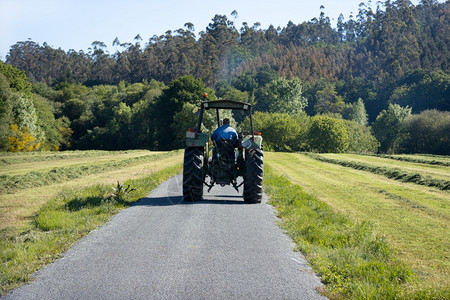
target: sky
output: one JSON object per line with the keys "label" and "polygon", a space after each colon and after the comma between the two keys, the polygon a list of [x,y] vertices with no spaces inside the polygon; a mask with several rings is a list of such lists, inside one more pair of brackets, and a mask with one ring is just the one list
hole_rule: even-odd
{"label": "sky", "polygon": [[[183,28],[185,23],[193,23],[195,27],[195,34],[205,30],[208,25],[216,14],[226,15],[229,19],[235,22],[235,27],[239,29],[244,21],[251,25],[257,22],[261,23],[261,28],[266,29],[271,25],[283,27],[290,21],[297,24],[319,17],[321,4],[325,13],[331,20],[334,27],[341,12],[347,21],[351,12],[356,17],[361,0],[223,0],[161,0],[157,1],[151,0],[0,0],[0,60],[5,60],[11,46],[20,41],[25,41],[29,39],[41,45],[45,42],[53,48],[60,48],[66,51],[70,49],[87,51],[93,41],[100,41],[105,43],[112,54],[117,50],[111,44],[117,36],[121,43],[134,42],[134,37],[138,34],[142,37],[144,43],[154,35],[161,35],[168,31]],[[235,20],[231,13],[234,9],[238,12],[238,16]],[[372,0],[372,6],[375,10],[377,0]],[[411,1],[416,5],[419,0]]]}

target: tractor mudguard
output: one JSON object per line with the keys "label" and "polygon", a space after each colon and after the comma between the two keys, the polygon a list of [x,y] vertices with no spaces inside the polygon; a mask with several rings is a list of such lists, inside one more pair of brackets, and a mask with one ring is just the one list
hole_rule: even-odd
{"label": "tractor mudguard", "polygon": [[187,131],[186,136],[186,147],[206,147],[207,143],[208,145],[209,138],[209,134],[205,133],[198,133],[190,131]]}

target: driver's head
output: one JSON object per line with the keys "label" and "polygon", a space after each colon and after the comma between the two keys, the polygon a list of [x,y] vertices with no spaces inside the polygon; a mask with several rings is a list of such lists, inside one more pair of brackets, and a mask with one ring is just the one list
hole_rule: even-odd
{"label": "driver's head", "polygon": [[223,121],[224,126],[226,124],[230,125],[228,124],[230,124],[230,120],[228,118],[224,118]]}

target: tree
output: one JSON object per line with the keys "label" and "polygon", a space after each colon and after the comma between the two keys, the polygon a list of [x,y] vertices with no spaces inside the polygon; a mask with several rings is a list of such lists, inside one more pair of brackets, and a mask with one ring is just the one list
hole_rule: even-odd
{"label": "tree", "polygon": [[74,120],[79,118],[86,110],[87,106],[85,102],[81,100],[76,98],[72,98],[64,102],[63,112],[65,116],[67,116],[70,120]]}
{"label": "tree", "polygon": [[[245,91],[241,91],[237,89],[232,88],[225,92],[223,96],[224,99],[228,99],[249,103],[253,105],[254,101],[253,97],[249,96],[249,93]],[[234,119],[239,123],[242,122],[245,117],[246,117],[247,113],[241,110],[234,110],[232,111]]]}
{"label": "tree", "polygon": [[12,109],[11,96],[12,92],[10,88],[10,84],[7,78],[0,72],[0,151],[6,151],[9,147],[9,136],[11,136],[10,124],[12,123]]}
{"label": "tree", "polygon": [[344,101],[342,97],[338,95],[333,84],[326,84],[324,88],[316,92],[316,102],[314,106],[314,110],[316,114],[341,113],[341,112],[345,105]]}
{"label": "tree", "polygon": [[23,132],[27,131],[26,132],[31,135],[36,139],[45,139],[45,135],[41,129],[38,125],[38,116],[33,102],[31,97],[27,97],[18,93],[13,93],[11,100],[12,105],[13,103],[12,109],[13,123],[17,125],[20,132],[23,128]]}
{"label": "tree", "polygon": [[62,133],[68,129],[63,127],[63,122],[56,120],[54,113],[54,109],[50,101],[45,98],[38,95],[33,95],[33,104],[36,110],[37,119],[36,124],[43,134],[39,138],[40,146],[42,150],[47,151],[54,151],[59,150],[60,144],[64,141]]}
{"label": "tree", "polygon": [[8,81],[10,90],[11,88],[13,92],[20,92],[26,94],[28,97],[31,93],[32,86],[25,72],[14,67],[10,65],[4,63],[0,60],[0,73],[4,75]]}
{"label": "tree", "polygon": [[233,10],[231,13],[231,16],[233,16],[235,20],[238,18],[238,14],[237,10]]}
{"label": "tree", "polygon": [[409,73],[399,82],[399,86],[395,88],[389,100],[390,103],[395,103],[404,106],[410,106],[413,113],[418,113],[427,109],[450,110],[450,75],[440,70],[429,72],[420,69]]}
{"label": "tree", "polygon": [[395,153],[398,148],[398,142],[400,137],[401,129],[401,124],[407,117],[411,115],[411,108],[407,107],[402,107],[397,104],[389,104],[388,109],[380,112],[372,126],[372,130],[374,135],[381,143],[380,150],[385,153],[387,152],[391,153]]}
{"label": "tree", "polygon": [[341,13],[338,18],[337,21],[337,30],[339,37],[339,38],[341,42],[343,41],[345,36],[344,34],[345,30],[344,26],[344,17],[342,13]]}
{"label": "tree", "polygon": [[252,72],[245,72],[241,74],[232,79],[232,85],[237,89],[243,91],[245,91],[251,94],[258,88],[258,84],[255,78],[255,74]]}
{"label": "tree", "polygon": [[206,33],[202,34],[199,40],[203,53],[201,61],[206,63],[202,63],[202,65],[207,68],[201,68],[204,70],[210,72],[210,76],[211,81],[206,83],[212,86],[220,79],[227,77],[229,73],[228,58],[233,45],[237,45],[239,34],[233,25],[233,22],[229,20],[225,15],[215,15],[211,22],[206,29]]}
{"label": "tree", "polygon": [[380,144],[377,140],[372,134],[370,128],[355,121],[345,120],[344,122],[348,133],[349,139],[349,145],[347,149],[348,152],[363,153],[372,153],[376,152]]}
{"label": "tree", "polygon": [[184,27],[188,30],[192,32],[194,31],[194,27],[195,27],[193,23],[189,22],[188,22],[184,24]]}
{"label": "tree", "polygon": [[[305,111],[309,114],[330,114],[366,124],[364,109],[358,99],[362,98],[371,122],[390,104],[411,107],[413,113],[418,114],[427,109],[449,110],[449,59],[450,29],[448,1],[422,0],[415,6],[406,0],[388,0],[373,13],[368,5],[360,4],[357,15],[345,21],[342,14],[334,31],[322,7],[318,17],[298,24],[290,22],[283,28],[270,26],[265,31],[257,21],[252,26],[244,21],[238,31],[234,26],[238,13],[233,10],[230,21],[226,16],[216,15],[206,29],[195,36],[193,23],[186,23],[184,27],[152,38],[144,45],[139,35],[131,44],[114,39],[115,54],[111,55],[102,41],[95,41],[90,52],[54,49],[45,43],[40,45],[32,41],[19,42],[12,46],[6,58],[7,63],[0,62],[0,98],[0,149],[6,149],[12,134],[10,124],[18,125],[28,123],[26,129],[43,147],[49,140],[55,126],[63,128],[64,136],[68,137],[73,129],[72,144],[73,148],[109,147],[114,137],[107,134],[109,128],[120,136],[122,130],[130,132],[131,147],[155,149],[159,147],[173,148],[173,116],[183,109],[185,103],[193,103],[189,95],[160,95],[162,88],[151,89],[147,83],[152,79],[169,84],[187,75],[202,80],[203,86],[216,87],[218,96],[232,98],[250,102],[255,109],[272,112],[291,113]],[[408,132],[401,132],[391,146],[383,126],[376,130],[386,138],[382,143],[382,151],[397,151],[402,135],[409,136]],[[122,127],[115,114],[121,102],[131,109],[131,124]],[[36,100],[33,92],[49,100],[56,122],[47,128],[47,109],[40,111],[41,100]],[[32,125],[32,103],[35,107],[36,126]],[[300,79],[299,89],[290,84],[296,77]],[[236,121],[242,121],[243,115],[234,112]],[[352,125],[348,130],[359,131]],[[62,119],[66,125],[57,125]],[[195,96],[200,100],[202,91]],[[301,103],[296,102],[297,94]]]}
{"label": "tree", "polygon": [[107,84],[112,82],[113,74],[113,67],[114,69],[113,61],[108,54],[105,43],[98,41],[94,41],[92,44],[93,51],[92,56],[94,62],[91,69],[91,80],[87,83],[91,85],[103,84]]}
{"label": "tree", "polygon": [[268,65],[267,65],[260,68],[255,77],[256,80],[259,86],[264,86],[269,83],[278,79],[278,75],[277,72]]}
{"label": "tree", "polygon": [[32,87],[27,78],[24,72],[20,71],[13,67],[0,63],[0,120],[1,128],[0,139],[2,139],[2,149],[9,148],[10,151],[31,151],[40,148],[44,150],[57,149],[59,145],[60,135],[55,121],[53,108],[48,100],[38,95],[32,93]]}
{"label": "tree", "polygon": [[346,151],[349,145],[349,136],[345,125],[343,120],[338,119],[327,116],[322,115],[320,116],[316,116],[312,118],[311,126],[309,130],[308,135],[309,144],[313,151],[324,152],[335,152],[337,153]]}
{"label": "tree", "polygon": [[153,114],[150,118],[154,120],[153,126],[157,129],[156,135],[157,147],[161,150],[167,150],[172,149],[179,144],[175,139],[176,135],[171,126],[174,121],[173,119],[176,113],[182,110],[184,102],[194,104],[202,99],[202,95],[205,91],[209,94],[209,99],[213,100],[215,96],[213,91],[205,87],[201,79],[195,79],[192,75],[188,75],[179,78],[171,82],[163,92],[161,96],[157,100],[154,107]]}
{"label": "tree", "polygon": [[361,125],[367,125],[368,120],[368,116],[365,108],[364,103],[360,97],[358,101],[352,104],[346,104],[342,112],[342,114],[343,118],[347,120],[354,121],[358,124]]}
{"label": "tree", "polygon": [[302,96],[302,82],[297,78],[289,80],[281,77],[271,82],[262,88],[257,98],[257,102],[256,109],[261,111],[296,114],[304,110],[308,102],[306,98]]}

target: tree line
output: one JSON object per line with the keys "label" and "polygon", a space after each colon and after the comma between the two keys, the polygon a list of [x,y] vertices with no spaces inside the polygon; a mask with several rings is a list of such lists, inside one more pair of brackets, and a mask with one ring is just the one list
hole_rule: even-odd
{"label": "tree line", "polygon": [[[416,6],[405,0],[386,1],[374,11],[362,2],[355,17],[351,16],[346,22],[342,15],[333,29],[323,9],[319,17],[297,25],[290,22],[283,28],[261,29],[258,23],[251,26],[244,22],[239,30],[227,16],[216,15],[207,28],[195,36],[193,23],[186,23],[185,28],[152,37],[145,45],[138,34],[134,43],[121,43],[117,38],[112,44],[119,50],[111,55],[103,42],[95,41],[88,53],[55,49],[45,44],[41,46],[31,41],[19,42],[11,48],[5,63],[0,63],[0,136],[2,149],[127,149],[131,148],[170,149],[182,146],[180,128],[195,119],[195,104],[206,90],[211,98],[230,98],[251,103],[256,111],[255,120],[261,127],[268,147],[277,150],[351,151],[373,151],[377,149],[384,152],[448,152],[449,138],[445,134],[450,106],[448,62],[449,36],[448,2],[442,3],[432,0],[423,0]],[[324,146],[314,139],[317,130],[325,128],[342,133],[330,136],[348,137],[338,146]],[[423,128],[435,130],[434,148],[424,141],[417,145],[419,135],[427,136]],[[283,133],[291,132],[280,145],[269,136],[284,126]],[[232,116],[238,126],[244,126],[246,117],[236,111]],[[235,10],[231,15],[236,20],[238,15]],[[426,123],[433,119],[433,126]]]}
{"label": "tree line", "polygon": [[[279,76],[272,70],[268,69],[253,76],[239,76],[230,84],[223,84],[215,91],[207,87],[201,80],[187,74],[167,84],[154,80],[147,82],[130,84],[123,81],[116,85],[98,85],[90,87],[79,84],[62,83],[52,88],[43,83],[31,84],[23,71],[0,62],[0,150],[7,151],[61,150],[72,149],[96,149],[115,150],[138,149],[166,150],[184,147],[184,135],[187,128],[196,126],[198,103],[206,90],[210,100],[225,98],[243,101],[250,99],[255,112],[253,120],[255,128],[263,133],[265,149],[279,151],[357,152],[363,153],[380,151],[386,153],[424,153],[449,154],[450,111],[426,110],[418,114],[412,114],[411,108],[393,104],[379,114],[370,128],[368,125],[368,116],[363,100],[345,104],[340,113],[328,113],[309,116],[304,109],[309,102],[302,91],[303,82],[296,78],[290,80]],[[249,119],[242,111],[222,111],[222,117],[228,117],[239,131],[250,130]],[[204,131],[211,133],[217,126],[214,112],[207,112],[204,117]],[[256,83],[252,98],[247,90],[240,90],[250,81]],[[326,89],[315,92],[318,98],[325,97]]]}

